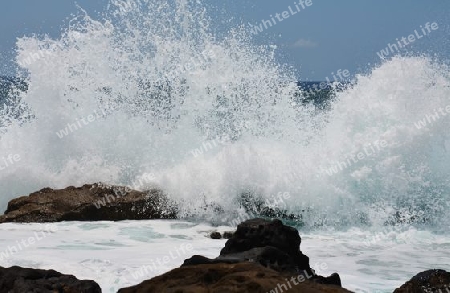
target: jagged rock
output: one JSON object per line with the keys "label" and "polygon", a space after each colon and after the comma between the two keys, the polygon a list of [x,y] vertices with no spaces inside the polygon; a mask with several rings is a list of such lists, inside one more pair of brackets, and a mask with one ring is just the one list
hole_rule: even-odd
{"label": "jagged rock", "polygon": [[315,276],[309,265],[309,258],[299,250],[301,239],[296,229],[285,225],[279,220],[268,221],[264,219],[256,218],[244,222],[238,225],[237,230],[230,239],[226,242],[225,247],[221,250],[219,258],[211,259],[197,255],[185,260],[182,266],[189,266],[203,264],[235,264],[241,262],[256,262],[263,266],[274,270],[280,273],[312,275],[311,280],[321,283],[341,286],[340,278],[338,274],[334,274],[328,277]]}
{"label": "jagged rock", "polygon": [[[287,255],[289,259],[289,265],[284,269],[297,271],[306,270],[311,273],[309,262],[309,258],[301,253],[299,249],[301,241],[298,231],[294,228],[285,225],[278,219],[270,221],[264,219],[256,218],[244,222],[238,225],[237,230],[233,235],[226,243],[224,248],[220,252],[221,257],[247,251],[253,248],[262,247],[271,247],[279,250],[281,252],[276,252],[274,259],[278,259],[281,254]],[[271,254],[275,253],[275,249],[271,249]]]}
{"label": "jagged rock", "polygon": [[89,280],[79,280],[75,277],[71,275],[65,275],[53,270],[46,270],[23,268],[16,266],[9,268],[0,267],[0,292],[17,293],[33,292],[46,293],[101,293],[101,288],[96,282]]}
{"label": "jagged rock", "polygon": [[158,293],[162,292],[169,293],[207,293],[212,292],[229,293],[233,292],[246,293],[264,293],[268,292],[317,293],[321,292],[336,293],[349,293],[350,291],[337,286],[320,284],[309,281],[310,275],[285,275],[264,267],[258,264],[249,262],[242,262],[235,264],[227,264],[223,263],[215,264],[207,264],[181,267],[132,287],[120,289],[117,293]]}
{"label": "jagged rock", "polygon": [[403,285],[395,290],[394,293],[419,293],[450,292],[450,273],[444,270],[436,269],[432,269],[420,273],[416,275]]}
{"label": "jagged rock", "polygon": [[[269,246],[263,247],[256,247],[246,251],[242,252],[232,253],[220,256],[215,259],[221,261],[226,261],[230,260],[243,261],[243,260],[256,262],[268,268],[281,272],[289,272],[294,273],[299,271],[297,266],[291,256],[277,248]],[[311,270],[307,269],[308,273],[312,274]]]}
{"label": "jagged rock", "polygon": [[226,255],[227,256],[220,256],[214,259],[210,259],[206,257],[199,255],[195,255],[190,258],[185,260],[182,266],[196,265],[203,264],[211,264],[224,263],[233,264],[241,262],[256,262],[264,266],[280,272],[298,272],[295,270],[291,270],[294,265],[291,259],[290,260],[288,255],[277,249],[272,247],[264,247],[262,248],[254,248],[244,252]]}
{"label": "jagged rock", "polygon": [[48,222],[71,221],[100,221],[104,220],[108,221],[154,219],[172,219],[176,218],[177,210],[174,206],[161,191],[155,189],[146,192],[142,192],[130,189],[126,187],[105,185],[100,183],[88,184],[77,188],[72,186],[64,189],[56,190],[45,188],[28,196],[19,197],[10,201],[4,215],[0,217],[0,223],[7,222]]}

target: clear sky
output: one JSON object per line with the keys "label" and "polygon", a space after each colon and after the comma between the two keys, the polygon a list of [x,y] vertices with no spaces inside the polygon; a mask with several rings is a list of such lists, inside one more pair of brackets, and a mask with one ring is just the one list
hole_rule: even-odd
{"label": "clear sky", "polygon": [[[339,69],[348,69],[352,74],[364,72],[380,61],[377,52],[396,42],[396,38],[407,37],[428,22],[438,22],[439,28],[427,36],[408,45],[404,53],[437,55],[441,60],[450,60],[450,0],[340,0],[312,0],[312,5],[293,15],[289,12],[288,17],[255,36],[254,42],[258,44],[274,44],[279,47],[278,56],[280,62],[289,64],[299,70],[299,77],[303,80],[324,80]],[[108,0],[18,0],[8,1],[4,0],[0,7],[0,75],[12,74],[15,43],[17,38],[27,35],[46,33],[55,38],[59,35],[64,22],[73,14],[77,12],[77,3],[93,17],[105,10]],[[298,0],[279,1],[269,0],[201,0],[208,4],[210,16],[219,29],[229,29],[241,23],[261,24],[262,20],[270,21],[270,16],[294,8]]]}

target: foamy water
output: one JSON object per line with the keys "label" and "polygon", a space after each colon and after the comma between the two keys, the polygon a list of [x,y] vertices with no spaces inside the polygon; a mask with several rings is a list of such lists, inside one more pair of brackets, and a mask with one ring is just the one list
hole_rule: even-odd
{"label": "foamy water", "polygon": [[[309,207],[307,226],[320,222],[327,226],[382,225],[397,212],[433,226],[447,227],[449,157],[448,118],[444,116],[418,130],[415,123],[449,104],[450,82],[448,67],[426,57],[396,57],[373,69],[370,74],[358,76],[353,86],[337,94],[329,111],[317,111],[311,106],[299,105],[293,99],[295,75],[275,61],[272,47],[255,47],[243,28],[232,28],[227,36],[220,39],[213,34],[207,13],[202,5],[177,1],[163,4],[143,4],[116,11],[113,4],[102,20],[94,20],[81,11],[59,39],[31,37],[19,39],[17,60],[28,75],[29,90],[21,99],[33,119],[21,124],[4,113],[5,127],[0,140],[1,154],[19,154],[22,159],[0,173],[0,181],[3,188],[2,207],[12,198],[48,186],[57,188],[99,181],[115,184],[130,184],[151,173],[155,180],[139,187],[159,186],[183,204],[183,213],[200,215],[206,206],[221,206],[226,213],[238,209],[237,198],[245,191],[265,199],[279,192],[291,193],[289,205],[295,213]],[[28,56],[44,56],[29,63]],[[203,154],[195,156],[195,151],[202,148]]]}
{"label": "foamy water", "polygon": [[[229,231],[235,228],[224,226],[214,227],[208,224],[166,220],[148,221],[100,222],[76,222],[51,224],[51,228],[46,228],[45,224],[0,224],[1,239],[0,266],[10,266],[15,265],[45,269],[52,269],[68,274],[72,274],[81,279],[94,279],[102,288],[103,292],[117,292],[118,289],[131,286],[180,266],[185,259],[197,253],[211,258],[218,256],[226,240],[213,240],[206,237],[211,231]],[[301,251],[310,257],[310,266],[320,275],[329,275],[335,272],[339,272],[344,287],[355,292],[391,292],[419,272],[431,268],[447,268],[449,261],[450,238],[433,234],[429,232],[412,229],[401,231],[372,231],[357,229],[352,229],[346,232],[300,232],[302,238]],[[35,243],[25,242],[28,247],[20,243],[30,237],[35,239]]]}

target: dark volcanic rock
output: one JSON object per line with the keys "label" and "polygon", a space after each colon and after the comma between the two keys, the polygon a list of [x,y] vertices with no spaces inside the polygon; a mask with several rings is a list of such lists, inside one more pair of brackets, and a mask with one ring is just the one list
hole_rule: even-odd
{"label": "dark volcanic rock", "polygon": [[44,270],[24,268],[14,266],[10,268],[6,268],[0,267],[0,292],[17,293],[35,292],[44,293],[101,293],[101,288],[96,282],[89,280],[79,280],[75,277],[71,275],[64,275],[53,270]]}
{"label": "dark volcanic rock", "polygon": [[149,293],[154,292],[193,293],[222,292],[220,293],[243,292],[255,293],[262,292],[351,292],[342,288],[340,279],[338,274],[334,274],[329,277],[323,277],[315,275],[309,266],[309,259],[300,252],[299,248],[301,240],[296,229],[283,225],[281,221],[277,220],[270,221],[262,219],[252,219],[240,224],[230,240],[228,240],[219,257],[211,259],[199,255],[195,255],[189,259],[185,260],[181,268],[176,269],[135,286],[119,290],[119,293]]}
{"label": "dark volcanic rock", "polygon": [[45,188],[28,196],[20,197],[12,200],[8,203],[8,207],[4,215],[0,217],[0,223],[7,222],[48,222],[71,221],[96,221],[107,220],[111,221],[128,220],[155,219],[172,219],[176,218],[177,211],[174,206],[160,190],[151,190],[146,192],[142,192],[119,186],[111,186],[98,183],[99,184],[85,185],[79,188],[73,187],[69,187],[59,190],[54,190],[49,188]]}
{"label": "dark volcanic rock", "polygon": [[237,230],[230,239],[226,242],[225,246],[221,251],[220,256],[214,259],[210,259],[205,257],[196,255],[189,259],[185,260],[182,266],[189,266],[203,264],[235,264],[241,262],[255,262],[263,266],[274,270],[280,273],[295,274],[312,275],[311,280],[325,284],[332,284],[341,286],[341,282],[338,274],[334,274],[328,277],[315,276],[309,265],[309,258],[302,253],[299,249],[301,241],[298,231],[294,228],[285,225],[279,220],[275,220],[271,221],[257,218],[246,221],[238,225]]}
{"label": "dark volcanic rock", "polygon": [[186,266],[204,264],[215,264],[222,263],[233,264],[241,262],[255,262],[260,264],[268,268],[281,272],[298,272],[291,270],[295,265],[288,255],[277,249],[272,247],[261,247],[257,248],[254,248],[244,252],[232,254],[224,256],[220,256],[214,259],[210,259],[206,257],[199,255],[195,255],[190,258],[185,260],[182,266]]}
{"label": "dark volcanic rock", "polygon": [[[294,273],[299,271],[297,266],[293,258],[288,254],[277,248],[269,246],[263,247],[256,247],[246,251],[242,252],[233,253],[217,257],[216,260],[221,261],[249,261],[256,262],[268,268],[281,272],[290,272]],[[308,266],[307,271],[308,273],[312,274],[312,272]]]}
{"label": "dark volcanic rock", "polygon": [[227,232],[224,232],[222,238],[227,239],[231,239],[233,236],[234,232],[229,231],[225,231]]}
{"label": "dark volcanic rock", "polygon": [[[270,246],[279,250],[276,254],[275,259],[279,259],[282,253],[286,255],[290,258],[291,269],[298,271],[303,270],[308,270],[310,273],[309,259],[307,256],[303,255],[299,249],[301,243],[301,239],[297,230],[292,227],[286,226],[278,219],[271,221],[259,218],[248,220],[238,225],[237,230],[230,239],[226,242],[225,247],[221,250],[220,255],[221,257],[247,251],[253,248]],[[274,254],[276,250],[272,249],[270,254]],[[289,270],[287,267],[285,270]]]}
{"label": "dark volcanic rock", "polygon": [[117,293],[158,293],[162,292],[167,293],[208,293],[212,292],[229,293],[233,292],[246,293],[264,293],[268,292],[317,293],[321,292],[336,293],[348,293],[349,291],[339,287],[315,283],[308,280],[312,276],[297,275],[299,276],[284,275],[255,263],[247,262],[243,262],[235,264],[209,264],[181,267],[132,287],[120,289]]}
{"label": "dark volcanic rock", "polygon": [[416,275],[410,280],[400,287],[395,290],[394,293],[419,293],[450,292],[450,273],[443,270],[435,269],[422,272]]}

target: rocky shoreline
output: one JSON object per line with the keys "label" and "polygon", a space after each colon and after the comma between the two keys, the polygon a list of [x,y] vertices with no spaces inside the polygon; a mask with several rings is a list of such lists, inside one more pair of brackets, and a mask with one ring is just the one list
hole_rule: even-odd
{"label": "rocky shoreline", "polygon": [[[255,218],[242,222],[234,233],[229,232],[222,236],[228,239],[219,256],[212,260],[197,254],[185,260],[181,267],[131,287],[120,289],[118,293],[169,292],[286,292],[352,292],[342,287],[339,274],[335,273],[329,276],[317,276],[309,264],[309,258],[300,251],[301,237],[296,229],[285,225],[278,219]],[[113,186],[97,183],[57,190],[45,188],[28,196],[19,197],[10,201],[4,215],[0,216],[0,223],[13,222],[22,222],[101,221],[110,221],[156,219],[177,219],[177,207],[159,189],[142,192],[119,186]],[[35,292],[96,293],[101,292],[100,286],[93,280],[79,280],[71,275],[65,275],[52,270],[43,270],[13,266],[9,268],[0,267],[0,292]],[[418,274],[405,284],[395,290],[394,293],[425,292],[450,292],[450,273],[442,270],[429,270]],[[212,233],[210,238],[217,239],[223,238],[219,233]]]}
{"label": "rocky shoreline", "polygon": [[177,214],[176,206],[169,201],[162,191],[156,189],[143,192],[131,189],[127,187],[106,185],[101,183],[87,184],[80,187],[75,187],[71,186],[64,189],[55,190],[50,188],[45,188],[26,196],[19,197],[10,201],[4,215],[0,216],[0,223],[9,222],[36,222],[40,223],[47,222],[76,221],[111,221],[157,219],[175,219]]}

